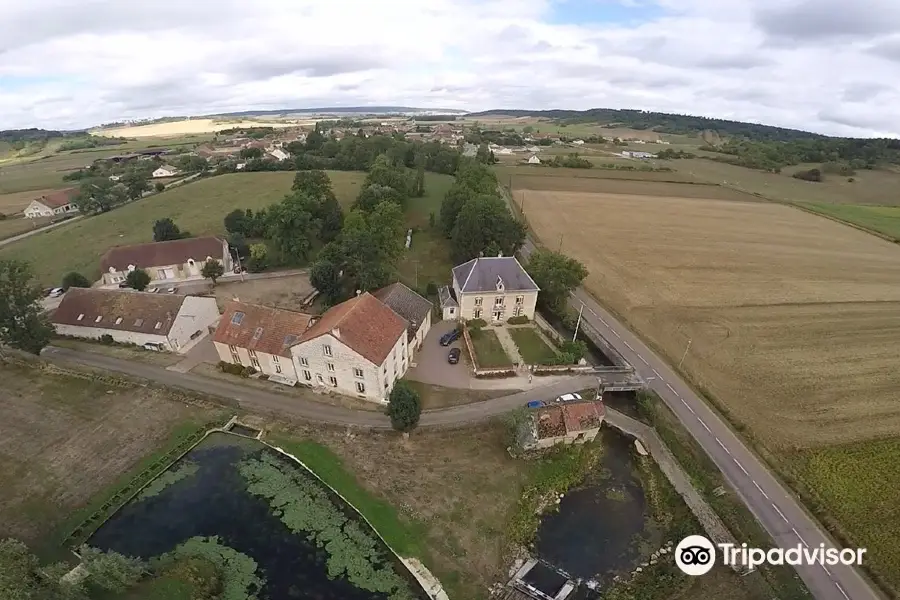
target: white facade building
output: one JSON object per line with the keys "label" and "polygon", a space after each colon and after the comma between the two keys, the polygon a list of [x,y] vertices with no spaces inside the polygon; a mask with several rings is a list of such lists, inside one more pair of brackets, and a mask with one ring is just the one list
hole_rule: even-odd
{"label": "white facade building", "polygon": [[220,318],[215,298],[154,294],[129,290],[109,290],[90,288],[69,288],[50,320],[58,334],[97,340],[106,334],[118,343],[128,343],[183,354],[209,333],[209,329]]}
{"label": "white facade building", "polygon": [[74,200],[78,193],[78,190],[74,188],[70,188],[57,191],[42,196],[31,201],[23,212],[26,218],[50,217],[78,212],[78,207],[74,204]]}

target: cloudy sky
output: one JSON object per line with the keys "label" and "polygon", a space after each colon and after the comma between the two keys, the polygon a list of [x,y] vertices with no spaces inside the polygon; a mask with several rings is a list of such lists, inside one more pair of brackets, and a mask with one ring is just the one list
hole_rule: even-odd
{"label": "cloudy sky", "polygon": [[900,0],[495,0],[154,0],[0,0],[0,127],[80,128],[120,119],[291,107],[393,105],[481,110],[493,108],[636,108],[754,121],[839,135],[900,135]]}

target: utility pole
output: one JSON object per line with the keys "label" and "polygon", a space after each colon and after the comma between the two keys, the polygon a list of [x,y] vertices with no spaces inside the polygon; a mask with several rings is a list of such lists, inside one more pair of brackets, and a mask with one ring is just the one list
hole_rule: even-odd
{"label": "utility pole", "polygon": [[585,306],[586,305],[582,302],[573,336],[573,342],[575,342],[577,337],[578,332],[582,318],[583,311]]}
{"label": "utility pole", "polygon": [[689,339],[682,357],[678,364],[678,368],[680,369],[684,360],[685,360],[687,354],[690,348],[692,343],[692,339]]}

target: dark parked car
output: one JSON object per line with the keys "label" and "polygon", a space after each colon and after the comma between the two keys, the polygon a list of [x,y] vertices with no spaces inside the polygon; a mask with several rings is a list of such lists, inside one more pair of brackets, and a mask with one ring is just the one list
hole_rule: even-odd
{"label": "dark parked car", "polygon": [[448,355],[448,362],[451,364],[457,364],[460,358],[461,352],[460,348],[452,348]]}
{"label": "dark parked car", "polygon": [[445,334],[440,338],[439,342],[441,346],[448,346],[458,339],[461,335],[461,329],[457,328]]}

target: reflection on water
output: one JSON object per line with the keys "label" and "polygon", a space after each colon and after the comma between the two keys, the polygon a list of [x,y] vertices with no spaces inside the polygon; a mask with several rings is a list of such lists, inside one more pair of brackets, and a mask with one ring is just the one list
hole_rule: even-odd
{"label": "reflection on water", "polygon": [[[156,495],[144,500],[130,502],[92,536],[89,545],[147,559],[168,552],[187,539],[197,536],[218,536],[222,543],[254,559],[259,566],[258,574],[267,580],[259,599],[371,600],[386,599],[387,595],[360,590],[342,578],[328,580],[326,566],[328,553],[300,535],[292,534],[271,511],[268,502],[247,492],[246,483],[237,470],[237,464],[246,457],[264,452],[272,453],[298,469],[292,462],[255,441],[225,434],[214,434],[183,458],[199,466],[195,475],[174,482]],[[406,570],[400,567],[397,572],[414,582]],[[421,599],[427,597],[419,590]]]}
{"label": "reflection on water", "polygon": [[641,551],[659,543],[658,535],[647,525],[648,510],[640,480],[635,471],[633,444],[627,437],[605,430],[601,438],[605,450],[601,462],[579,487],[570,491],[560,502],[559,510],[544,517],[538,531],[535,545],[538,557],[580,579],[597,581],[602,589],[617,574],[628,573],[642,561]]}

